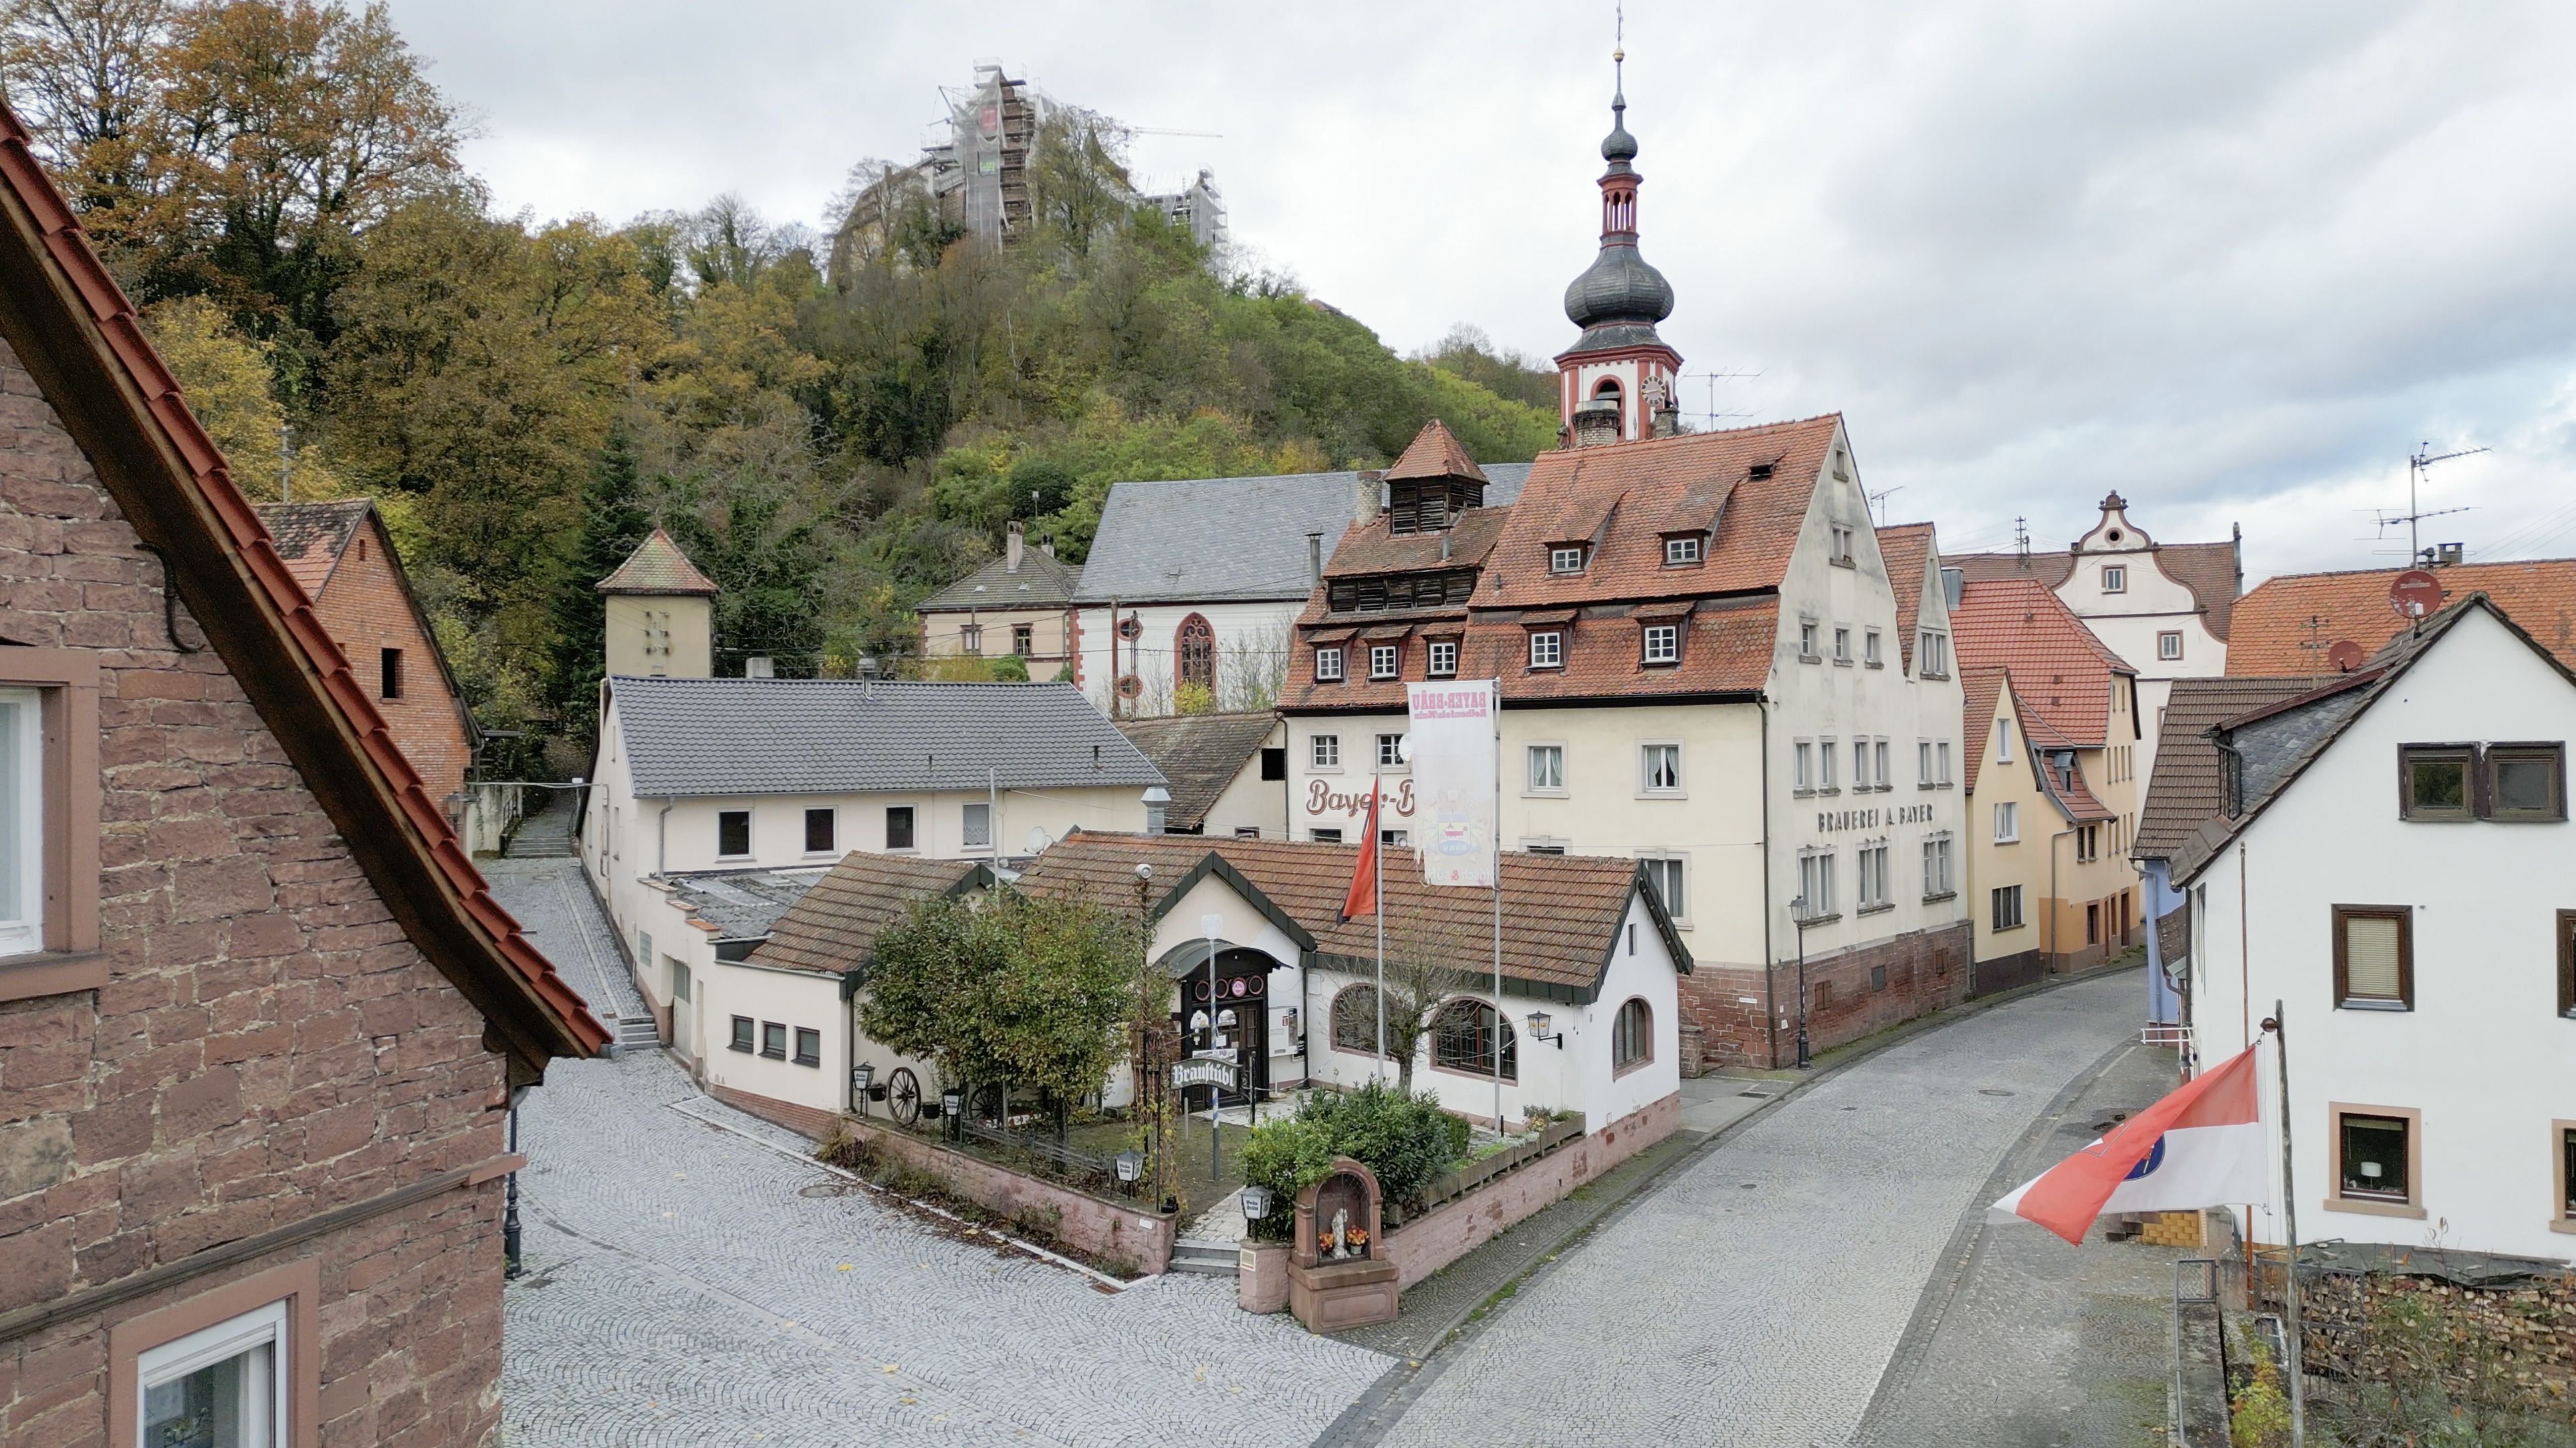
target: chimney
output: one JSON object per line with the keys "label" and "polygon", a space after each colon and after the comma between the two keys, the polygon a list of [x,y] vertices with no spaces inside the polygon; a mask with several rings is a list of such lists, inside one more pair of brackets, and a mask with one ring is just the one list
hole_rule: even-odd
{"label": "chimney", "polygon": [[1310,583],[1320,583],[1323,565],[1322,536],[1321,531],[1313,531],[1306,534],[1309,548]]}
{"label": "chimney", "polygon": [[769,679],[775,677],[773,657],[765,656],[750,656],[745,659],[745,679]]}
{"label": "chimney", "polygon": [[1354,518],[1356,523],[1364,527],[1370,525],[1379,514],[1383,476],[1382,470],[1363,470],[1356,475],[1354,490]]}
{"label": "chimney", "polygon": [[1056,557],[1056,546],[1055,541],[1051,535],[1041,541],[1040,548],[1045,555],[1051,558]]}
{"label": "chimney", "polygon": [[1006,572],[1014,574],[1020,571],[1024,550],[1024,526],[1022,522],[1014,520],[1007,524],[1005,546]]}

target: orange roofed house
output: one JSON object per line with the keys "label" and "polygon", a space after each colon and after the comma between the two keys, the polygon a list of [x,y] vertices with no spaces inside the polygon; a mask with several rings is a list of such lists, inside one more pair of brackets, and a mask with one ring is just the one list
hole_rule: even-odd
{"label": "orange roofed house", "polygon": [[1500,843],[1507,849],[1640,860],[1697,963],[1680,1000],[1710,1059],[1768,1065],[1793,1059],[1802,1030],[1812,1046],[1851,1038],[1967,996],[1969,938],[1960,872],[1959,699],[1931,527],[1874,528],[1842,418],[1833,416],[1704,434],[1678,434],[1668,386],[1681,360],[1655,333],[1674,305],[1670,285],[1637,255],[1637,141],[1625,130],[1623,101],[1604,153],[1602,250],[1565,298],[1581,337],[1562,355],[1564,447],[1538,456],[1509,506],[1491,506],[1483,471],[1435,421],[1385,474],[1386,501],[1344,531],[1297,625],[1285,686],[1291,828],[1300,840],[1354,840],[1377,776],[1384,777],[1389,838],[1410,845],[1418,806],[1399,753],[1409,681],[1498,678],[1502,697]]}
{"label": "orange roofed house", "polygon": [[11,837],[0,882],[0,1443],[30,1444],[478,1445],[498,1431],[507,1106],[557,1056],[593,1053],[607,1035],[489,893],[364,675],[334,640],[148,342],[12,113],[0,106],[0,823]]}
{"label": "orange roofed house", "polygon": [[[2326,677],[2343,671],[2332,656],[2339,641],[2356,645],[2343,658],[2358,662],[2375,654],[2407,626],[2390,605],[2389,589],[2402,570],[2381,569],[2274,577],[2245,595],[2236,608],[2241,646],[2230,651],[2227,674],[2242,677]],[[2490,602],[2562,661],[2576,668],[2576,558],[2519,562],[2459,563],[2430,570],[2443,586],[2445,606],[2475,592],[2486,592]]]}
{"label": "orange roofed house", "polygon": [[2137,943],[2141,922],[2137,871],[2128,854],[2137,821],[2140,689],[2136,671],[2095,636],[2049,587],[2033,578],[1966,583],[1951,617],[1965,688],[1967,866],[1980,992],[2027,984],[2041,974],[2101,963]]}

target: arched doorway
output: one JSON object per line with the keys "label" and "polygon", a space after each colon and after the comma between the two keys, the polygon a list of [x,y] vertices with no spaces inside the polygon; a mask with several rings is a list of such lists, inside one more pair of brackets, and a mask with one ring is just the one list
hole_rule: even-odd
{"label": "arched doorway", "polygon": [[1195,686],[1213,692],[1216,678],[1216,648],[1212,625],[1201,615],[1194,613],[1183,620],[1177,631],[1175,652],[1176,666],[1176,684],[1183,687]]}
{"label": "arched doorway", "polygon": [[[1222,1104],[1233,1107],[1266,1090],[1270,1083],[1271,1027],[1270,974],[1283,964],[1263,951],[1218,943],[1212,980],[1206,941],[1190,941],[1167,952],[1161,963],[1176,986],[1174,1017],[1185,1054],[1226,1053],[1241,1069],[1237,1079],[1244,1089],[1223,1093]],[[1191,1088],[1183,1097],[1186,1108],[1206,1109],[1209,1088]]]}

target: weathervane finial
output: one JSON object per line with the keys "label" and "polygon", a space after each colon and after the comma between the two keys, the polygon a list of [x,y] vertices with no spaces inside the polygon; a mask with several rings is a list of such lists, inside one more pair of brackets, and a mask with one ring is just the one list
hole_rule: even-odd
{"label": "weathervane finial", "polygon": [[1624,3],[1614,5],[1614,109],[1624,110],[1623,68],[1624,64]]}

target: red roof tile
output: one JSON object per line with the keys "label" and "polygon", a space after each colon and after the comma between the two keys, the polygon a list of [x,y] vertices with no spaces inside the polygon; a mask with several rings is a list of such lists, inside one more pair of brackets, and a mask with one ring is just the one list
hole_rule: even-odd
{"label": "red roof tile", "polygon": [[321,502],[256,505],[283,562],[309,598],[318,598],[341,557],[374,506],[369,498],[356,498]]}
{"label": "red roof tile", "polygon": [[1900,668],[1911,671],[1911,650],[1917,631],[1925,572],[1937,548],[1934,525],[1927,523],[1883,526],[1875,530],[1881,555],[1894,596],[1897,615],[1897,636],[1900,652]]}
{"label": "red roof tile", "polygon": [[[1623,605],[1475,615],[1465,623],[1456,676],[1499,679],[1506,703],[1616,695],[1623,698],[1749,696],[1763,688],[1773,661],[1779,618],[1777,599],[1759,598],[1682,601],[1639,606],[1658,623],[1674,622],[1683,608],[1680,662],[1669,666],[1644,666],[1642,628],[1647,621]],[[1373,681],[1365,678],[1365,658],[1345,660],[1346,681],[1318,683],[1313,676],[1313,647],[1293,648],[1280,698],[1283,709],[1400,712],[1407,706],[1404,682],[1428,679],[1426,637],[1459,635],[1459,623],[1434,619],[1411,624],[1400,651],[1400,679]],[[1541,621],[1565,633],[1561,669],[1531,669],[1528,663],[1528,632]],[[1303,635],[1305,642],[1331,642],[1351,630],[1329,626]]]}
{"label": "red roof tile", "polygon": [[595,586],[600,593],[632,595],[714,595],[720,591],[718,585],[694,565],[663,529],[657,527],[614,571]]}
{"label": "red roof tile", "polygon": [[[2238,599],[2225,672],[2232,677],[2320,676],[2333,671],[2325,649],[2338,640],[2351,640],[2370,656],[2403,630],[2406,622],[2388,606],[2388,586],[2401,569],[2276,576]],[[2468,563],[2432,570],[2445,587],[2446,603],[2477,590],[2562,661],[2576,667],[2576,558],[2520,562]]]}
{"label": "red roof tile", "polygon": [[1991,739],[1993,721],[2008,681],[2007,671],[1999,667],[1976,668],[1962,665],[1959,672],[1963,690],[1963,779],[1965,788],[1972,792],[1977,788],[1981,762],[1986,751],[1983,741]]}
{"label": "red roof tile", "polygon": [[1386,481],[1434,478],[1461,478],[1484,482],[1489,481],[1457,439],[1436,417],[1427,423],[1383,476]]}
{"label": "red roof tile", "polygon": [[2049,588],[2034,578],[1965,584],[1961,604],[1950,612],[1951,632],[1962,669],[2006,669],[2012,676],[2014,694],[2026,718],[2041,719],[2068,743],[2084,748],[2105,745],[2113,677],[2135,671],[2100,641]]}

